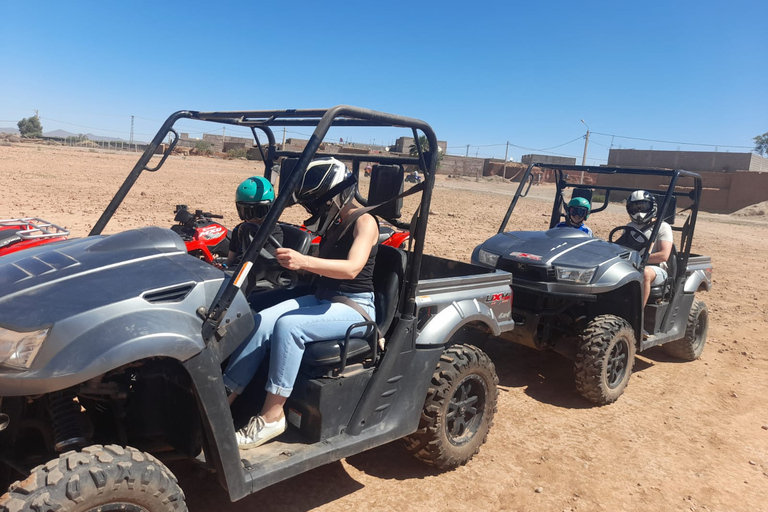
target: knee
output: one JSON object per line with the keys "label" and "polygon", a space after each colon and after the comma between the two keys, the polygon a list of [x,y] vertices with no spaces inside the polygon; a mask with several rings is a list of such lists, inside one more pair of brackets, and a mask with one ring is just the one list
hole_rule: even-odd
{"label": "knee", "polygon": [[644,279],[647,285],[648,284],[649,284],[655,279],[656,275],[654,270],[648,267],[647,266],[644,270]]}
{"label": "knee", "polygon": [[276,321],[272,339],[273,343],[277,343],[290,344],[291,342],[303,350],[304,346],[302,333],[300,325],[298,325],[292,317],[281,317]]}

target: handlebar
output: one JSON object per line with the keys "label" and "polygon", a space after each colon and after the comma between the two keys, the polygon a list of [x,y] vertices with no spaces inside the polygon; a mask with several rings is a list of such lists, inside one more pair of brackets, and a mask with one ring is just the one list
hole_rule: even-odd
{"label": "handlebar", "polygon": [[223,219],[225,216],[202,211],[203,210],[195,210],[194,214],[189,211],[187,205],[176,205],[174,212],[176,215],[175,220],[184,224],[189,222],[208,218]]}

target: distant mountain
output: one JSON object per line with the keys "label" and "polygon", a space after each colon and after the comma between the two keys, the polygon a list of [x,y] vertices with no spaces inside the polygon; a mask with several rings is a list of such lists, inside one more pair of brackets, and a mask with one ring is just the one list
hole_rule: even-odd
{"label": "distant mountain", "polygon": [[0,127],[0,133],[7,133],[18,134],[20,133],[18,129],[17,128],[7,127]]}

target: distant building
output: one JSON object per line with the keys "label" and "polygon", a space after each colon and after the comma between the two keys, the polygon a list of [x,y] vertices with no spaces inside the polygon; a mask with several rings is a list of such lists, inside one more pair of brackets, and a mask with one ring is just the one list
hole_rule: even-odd
{"label": "distant building", "polygon": [[678,151],[639,150],[634,149],[609,149],[608,166],[641,167],[654,167],[670,169],[682,169],[694,172],[730,172],[740,170],[745,171],[764,172],[768,171],[768,159],[753,153]]}
{"label": "distant building", "polygon": [[560,165],[576,165],[576,159],[569,157],[563,157],[547,155],[531,154],[521,156],[521,163],[528,165],[532,163],[542,163]]}
{"label": "distant building", "polygon": [[[414,143],[414,137],[400,137],[395,142],[393,151],[399,153],[410,153],[410,148]],[[438,141],[438,145],[439,151],[446,155],[447,149],[447,141]]]}

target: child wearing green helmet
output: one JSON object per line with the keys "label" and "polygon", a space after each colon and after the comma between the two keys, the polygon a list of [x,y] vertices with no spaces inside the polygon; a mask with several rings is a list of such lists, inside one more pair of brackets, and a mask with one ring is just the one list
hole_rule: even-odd
{"label": "child wearing green helmet", "polygon": [[580,197],[574,197],[569,202],[566,211],[566,221],[558,223],[555,227],[572,227],[578,229],[591,237],[593,234],[592,230],[584,223],[588,217],[591,209],[590,203],[586,198]]}
{"label": "child wearing green helmet", "polygon": [[[248,178],[238,185],[236,192],[236,207],[240,218],[243,222],[239,224],[233,229],[227,261],[230,266],[239,262],[259,229],[270,208],[275,197],[274,187],[265,177],[253,176]],[[283,232],[278,224],[271,234],[277,242],[283,244]],[[268,241],[265,247],[270,253],[274,254],[276,249]]]}

